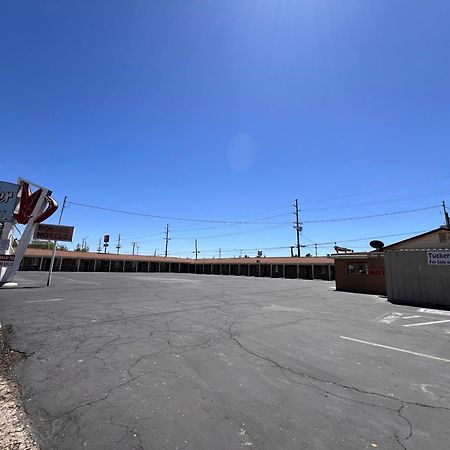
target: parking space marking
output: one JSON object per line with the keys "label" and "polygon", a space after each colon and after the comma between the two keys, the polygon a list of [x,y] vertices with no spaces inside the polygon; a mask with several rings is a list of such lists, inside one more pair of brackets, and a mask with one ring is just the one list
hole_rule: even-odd
{"label": "parking space marking", "polygon": [[408,319],[419,318],[422,316],[418,315],[414,315],[410,316],[405,316],[401,318],[403,319]]}
{"label": "parking space marking", "polygon": [[441,323],[445,323],[450,322],[450,318],[449,320],[445,320],[426,322],[418,323],[403,325],[403,327],[411,327],[427,325],[437,324]]}
{"label": "parking space marking", "polygon": [[434,314],[450,316],[450,311],[438,310],[425,308],[421,308],[416,311],[418,312]]}
{"label": "parking space marking", "polygon": [[440,361],[450,363],[450,360],[431,355],[424,354],[407,350],[393,347],[375,343],[361,340],[344,336],[340,336],[341,339],[343,339],[372,346],[384,348],[409,354],[415,355]]}
{"label": "parking space marking", "polygon": [[54,302],[64,300],[60,298],[57,299],[52,299],[40,300],[26,301],[26,303],[33,303],[50,302]]}

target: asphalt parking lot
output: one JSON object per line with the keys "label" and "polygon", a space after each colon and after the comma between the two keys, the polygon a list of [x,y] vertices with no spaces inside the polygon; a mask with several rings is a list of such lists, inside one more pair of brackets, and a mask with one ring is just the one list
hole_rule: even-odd
{"label": "asphalt parking lot", "polygon": [[377,296],[335,292],[333,282],[198,275],[164,274],[55,273],[52,288],[32,288],[44,282],[45,274],[23,273],[17,278],[23,289],[0,290],[0,322],[14,326],[10,345],[29,356],[17,369],[24,402],[42,449],[374,449],[448,449],[450,440],[450,312],[393,305]]}

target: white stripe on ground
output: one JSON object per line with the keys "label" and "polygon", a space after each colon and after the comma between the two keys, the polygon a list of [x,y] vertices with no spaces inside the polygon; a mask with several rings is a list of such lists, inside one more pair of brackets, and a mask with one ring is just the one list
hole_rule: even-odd
{"label": "white stripe on ground", "polygon": [[60,298],[58,299],[54,299],[38,300],[30,301],[26,301],[26,303],[33,303],[50,302],[54,302],[64,300]]}
{"label": "white stripe on ground", "polygon": [[433,309],[423,308],[421,308],[416,311],[418,312],[434,314],[450,316],[450,311],[439,310]]}
{"label": "white stripe on ground", "polygon": [[352,341],[369,345],[388,349],[405,353],[423,357],[432,359],[445,362],[450,363],[450,360],[430,355],[415,352],[403,349],[393,347],[375,343],[370,342],[352,338],[343,336],[339,337],[343,339]]}
{"label": "white stripe on ground", "polygon": [[419,318],[422,316],[418,315],[414,315],[410,316],[405,316],[401,318],[403,319],[408,319]]}
{"label": "white stripe on ground", "polygon": [[403,325],[403,327],[411,327],[418,326],[429,325],[443,323],[450,322],[450,318],[449,320],[445,320],[435,321],[419,323]]}

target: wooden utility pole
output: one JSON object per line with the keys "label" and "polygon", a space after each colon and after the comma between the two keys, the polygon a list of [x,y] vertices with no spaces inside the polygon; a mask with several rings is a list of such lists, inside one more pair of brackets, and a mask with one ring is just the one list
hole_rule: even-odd
{"label": "wooden utility pole", "polygon": [[169,224],[167,224],[166,229],[165,246],[165,257],[169,256],[168,255],[168,242],[170,238],[169,237]]}
{"label": "wooden utility pole", "polygon": [[446,227],[450,227],[450,220],[449,215],[447,211],[445,201],[443,201],[442,204],[444,213],[445,223]]}
{"label": "wooden utility pole", "polygon": [[196,238],[195,241],[195,252],[194,250],[195,256],[196,261],[198,258],[198,252],[199,254],[198,247],[198,243]]}
{"label": "wooden utility pole", "polygon": [[294,227],[296,231],[297,247],[297,257],[300,257],[300,233],[302,229],[299,222],[299,214],[298,199],[296,199],[294,204],[295,210],[294,215],[295,213],[296,219]]}
{"label": "wooden utility pole", "polygon": [[118,238],[118,242],[116,247],[117,251],[117,255],[118,254],[120,253],[121,243],[121,236],[119,232]]}
{"label": "wooden utility pole", "polygon": [[137,243],[138,242],[132,242],[132,255],[136,254],[135,253],[135,250]]}

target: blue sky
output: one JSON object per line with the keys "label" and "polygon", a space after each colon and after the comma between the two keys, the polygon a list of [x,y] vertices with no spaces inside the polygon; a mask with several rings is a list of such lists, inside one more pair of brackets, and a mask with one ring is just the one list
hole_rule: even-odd
{"label": "blue sky", "polygon": [[[263,248],[267,255],[289,255],[288,249],[270,249],[295,244],[292,202],[298,197],[304,222],[302,241],[305,245],[405,233],[397,237],[385,237],[385,242],[397,241],[416,231],[427,230],[443,224],[442,211],[438,208],[383,217],[320,223],[314,221],[371,215],[436,206],[446,199],[450,205],[450,58],[449,1],[326,0],[180,0],[68,2],[60,1],[4,2],[0,19],[0,179],[13,182],[19,175],[51,188],[60,202],[66,194],[71,202],[178,218],[238,220],[280,222],[271,224],[220,224],[159,219],[108,212],[69,204],[62,222],[77,226],[75,245],[86,236],[92,251],[103,234],[110,233],[113,246],[120,232],[123,237],[123,252],[131,252],[131,241],[139,242],[139,253],[163,252],[164,225],[170,225],[169,255],[192,256],[193,240],[198,237],[201,256],[217,256],[220,247],[224,257],[256,252],[244,249]],[[367,248],[368,239],[344,244],[355,249]],[[331,253],[332,243],[319,246],[320,254]],[[314,247],[306,247],[302,253],[314,252]]]}

